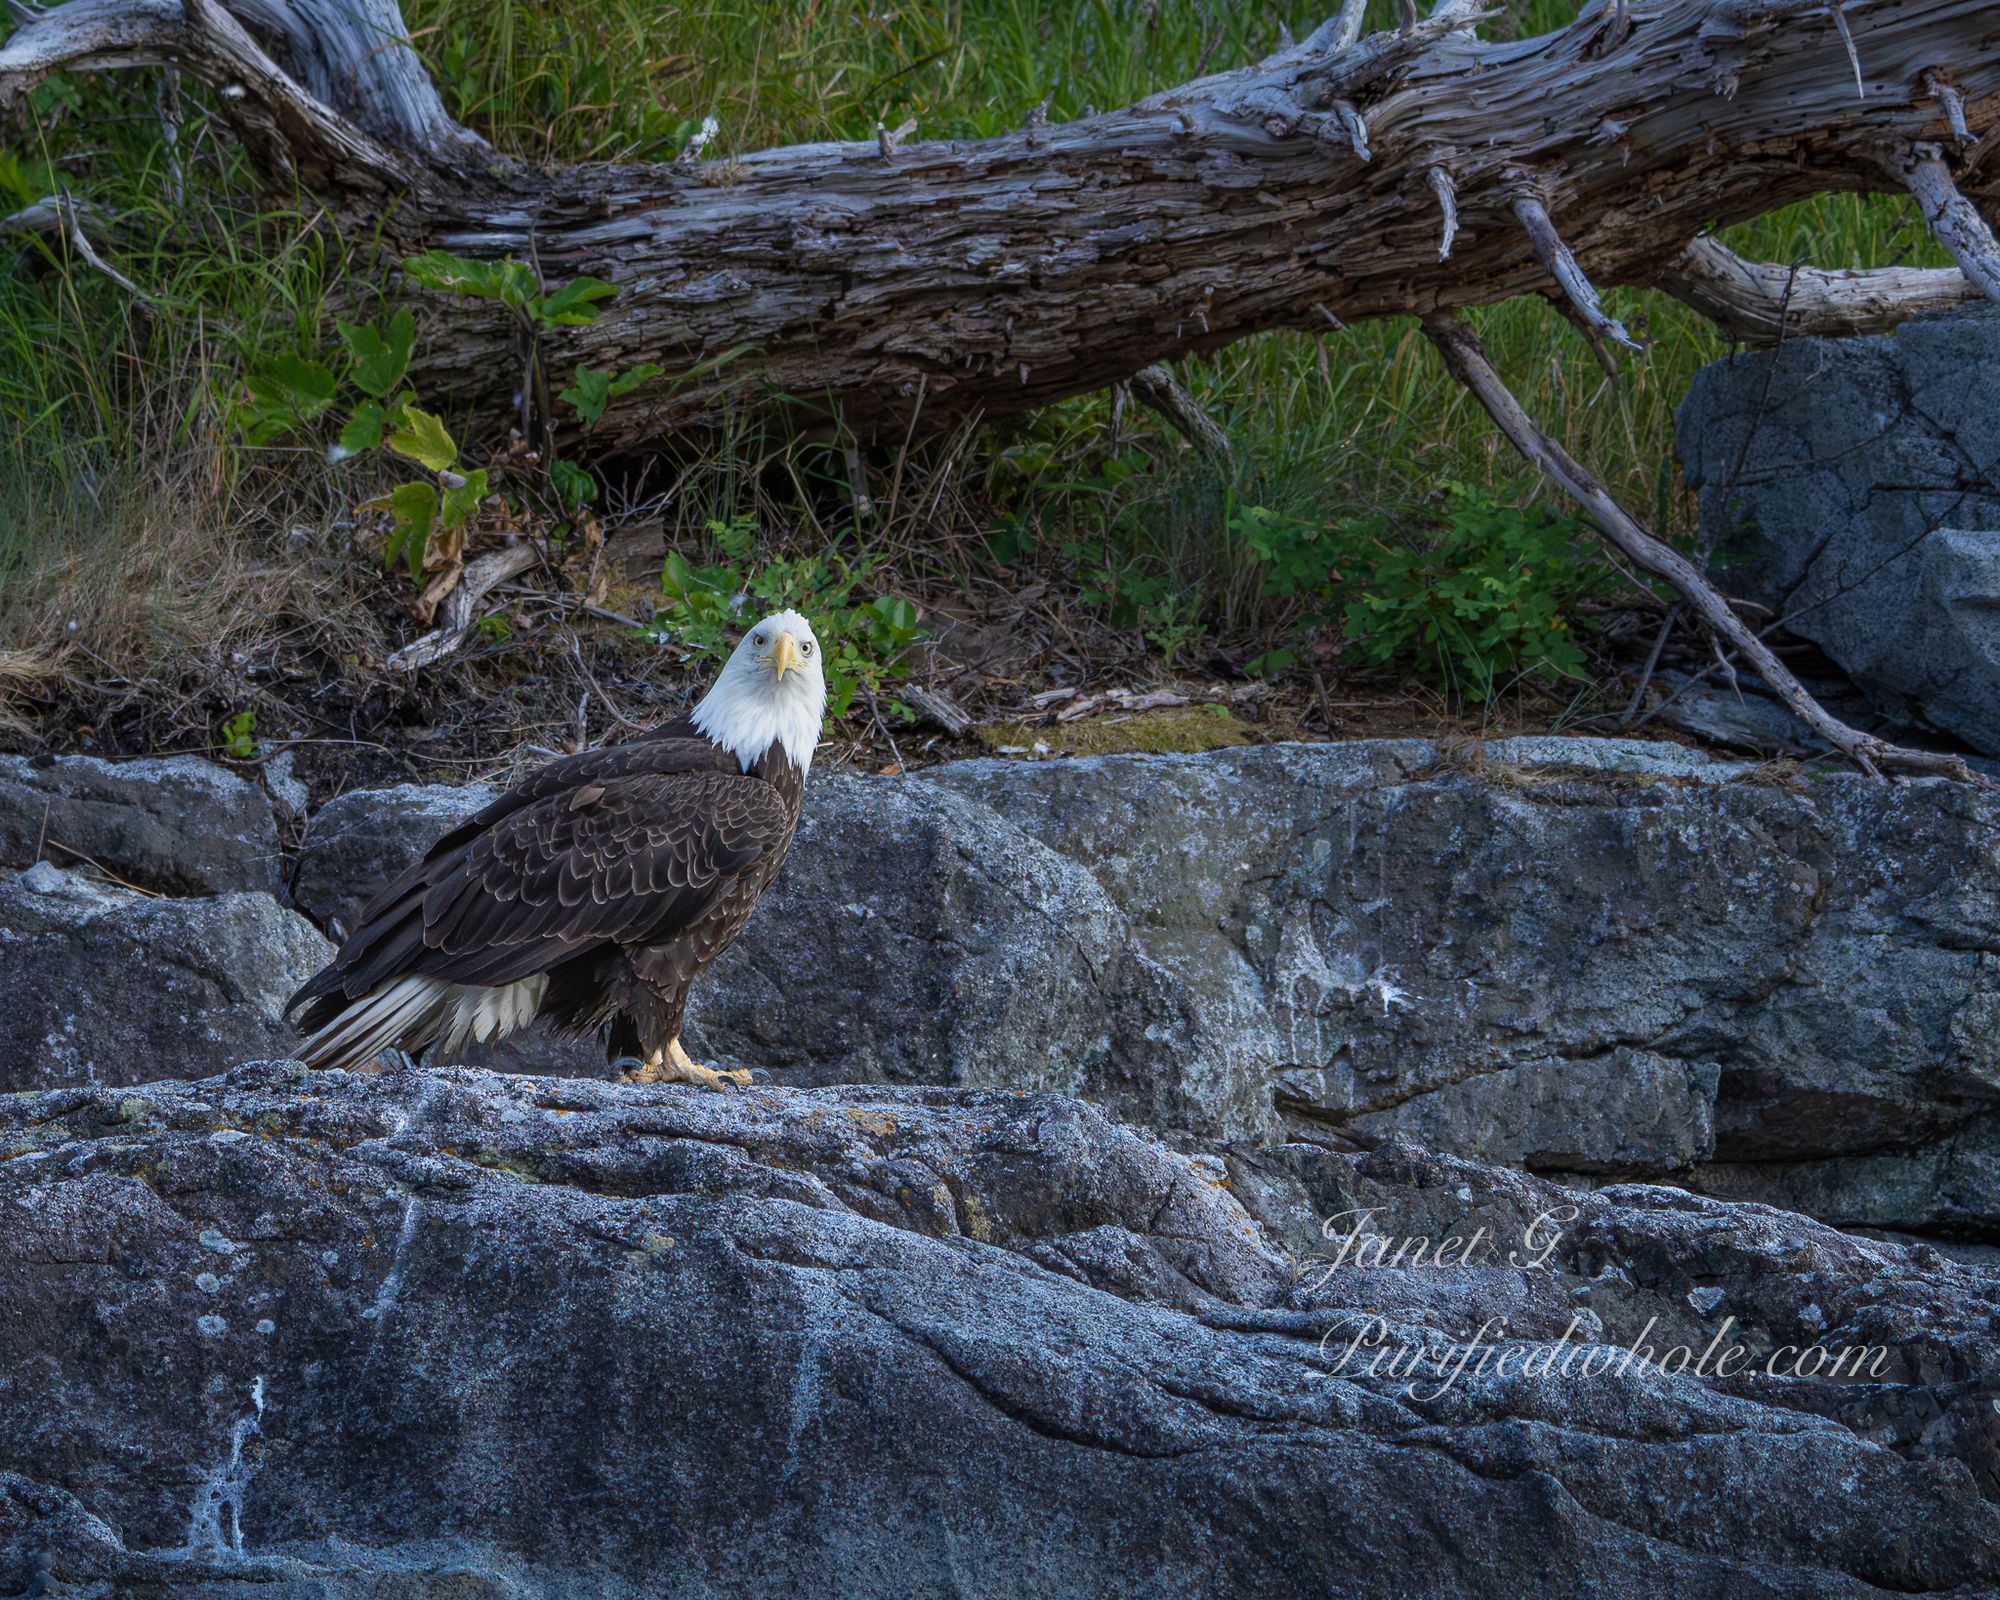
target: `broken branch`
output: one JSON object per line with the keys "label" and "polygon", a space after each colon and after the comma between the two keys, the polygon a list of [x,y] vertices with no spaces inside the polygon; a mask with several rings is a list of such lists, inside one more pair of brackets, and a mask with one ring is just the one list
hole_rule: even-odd
{"label": "broken branch", "polygon": [[1164,365],[1156,364],[1140,370],[1131,380],[1131,390],[1140,400],[1167,420],[1202,455],[1221,461],[1233,461],[1233,449],[1226,433],[1179,384]]}
{"label": "broken branch", "polygon": [[1969,782],[1972,775],[1958,756],[1905,749],[1854,729],[1828,714],[1760,638],[1739,618],[1730,603],[1688,559],[1650,533],[1621,507],[1611,492],[1536,424],[1500,378],[1473,329],[1447,312],[1425,318],[1424,327],[1454,378],[1470,391],[1525,460],[1547,474],[1579,505],[1608,542],[1641,570],[1672,583],[1717,638],[1741,654],[1792,711],[1863,770],[1877,776],[1884,767],[1945,774]]}
{"label": "broken branch", "polygon": [[1979,297],[1980,291],[1957,268],[1929,269],[1899,267],[1836,271],[1746,261],[1711,237],[1692,240],[1657,281],[1657,286],[1702,313],[1731,337],[1755,345],[1770,345],[1795,336],[1838,337],[1885,331],[1919,314],[1948,309]]}
{"label": "broken branch", "polygon": [[1643,347],[1633,340],[1623,325],[1604,311],[1597,292],[1555,227],[1540,198],[1524,192],[1515,198],[1514,210],[1532,244],[1537,257],[1585,326],[1629,349],[1643,353]]}
{"label": "broken branch", "polygon": [[1956,261],[1964,276],[1989,298],[2000,300],[2000,243],[1978,208],[1961,192],[1948,166],[1935,151],[1920,150],[1914,159],[1898,169],[1905,185],[1916,199],[1932,233]]}

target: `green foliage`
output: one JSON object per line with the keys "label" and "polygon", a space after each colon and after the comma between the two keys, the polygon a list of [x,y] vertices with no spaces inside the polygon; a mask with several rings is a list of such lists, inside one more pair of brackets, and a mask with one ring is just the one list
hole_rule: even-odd
{"label": "green foliage", "polygon": [[1345,628],[1363,660],[1376,663],[1406,662],[1464,698],[1486,700],[1520,677],[1585,679],[1586,657],[1576,641],[1581,603],[1606,591],[1611,584],[1601,562],[1579,548],[1584,522],[1538,504],[1526,509],[1462,485],[1450,484],[1443,527],[1433,541],[1390,539],[1380,521],[1350,531],[1368,532],[1375,555],[1345,609]]}
{"label": "green foliage", "polygon": [[385,512],[390,518],[391,525],[383,543],[382,557],[385,565],[393,565],[400,555],[405,559],[410,577],[414,580],[420,578],[429,541],[438,521],[439,497],[436,485],[430,482],[414,481],[400,484],[386,494],[362,503],[357,509]]}
{"label": "green foliage", "polygon": [[588,325],[598,318],[597,302],[616,297],[617,286],[588,275],[581,275],[544,294],[538,272],[528,264],[509,257],[494,261],[472,259],[434,250],[404,260],[405,275],[413,283],[433,290],[465,297],[497,300],[518,312],[529,324],[546,329]]}
{"label": "green foliage", "polygon": [[587,427],[593,427],[602,417],[610,401],[631,392],[664,370],[656,363],[643,363],[614,377],[606,372],[580,365],[575,370],[575,382],[561,391],[558,397],[570,406]]}
{"label": "green foliage", "polygon": [[325,363],[290,351],[274,356],[257,367],[247,379],[237,407],[237,424],[246,442],[253,446],[266,445],[300,430],[331,405],[337,390],[337,378]]}
{"label": "green foliage", "polygon": [[[697,567],[677,551],[669,553],[662,571],[663,605],[649,631],[651,638],[680,646],[691,660],[720,663],[732,652],[744,627],[773,610],[792,608],[806,615],[821,643],[830,716],[843,717],[862,688],[881,699],[891,683],[909,675],[911,649],[922,636],[920,614],[909,601],[884,594],[863,602],[854,593],[874,576],[880,563],[872,557],[851,563],[832,553],[773,559],[757,566],[758,529],[753,520],[741,517],[709,522],[706,536],[719,559]],[[885,708],[905,721],[914,715],[899,701],[884,698]]]}
{"label": "green foliage", "polygon": [[395,392],[406,374],[414,344],[415,332],[414,316],[408,307],[398,307],[385,326],[337,321],[338,332],[353,361],[347,377],[358,389],[379,401],[385,401]]}
{"label": "green foliage", "polygon": [[249,761],[257,756],[257,744],[254,736],[258,719],[254,710],[245,709],[225,720],[221,726],[222,752],[229,759],[237,761]]}
{"label": "green foliage", "polygon": [[400,428],[386,439],[389,450],[416,462],[435,474],[445,472],[457,461],[458,452],[456,444],[440,419],[411,405],[402,407]]}
{"label": "green foliage", "polygon": [[595,502],[599,493],[599,486],[594,476],[585,469],[568,460],[557,459],[550,465],[550,481],[558,500],[563,509],[573,514],[580,513],[585,506]]}

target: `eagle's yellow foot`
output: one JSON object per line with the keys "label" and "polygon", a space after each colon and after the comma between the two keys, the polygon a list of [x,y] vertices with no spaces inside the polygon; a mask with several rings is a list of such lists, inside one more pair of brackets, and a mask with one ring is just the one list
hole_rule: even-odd
{"label": "eagle's yellow foot", "polygon": [[693,1062],[676,1038],[664,1049],[653,1052],[639,1068],[622,1076],[619,1082],[645,1084],[683,1082],[719,1090],[750,1086],[753,1077],[748,1070],[716,1070]]}

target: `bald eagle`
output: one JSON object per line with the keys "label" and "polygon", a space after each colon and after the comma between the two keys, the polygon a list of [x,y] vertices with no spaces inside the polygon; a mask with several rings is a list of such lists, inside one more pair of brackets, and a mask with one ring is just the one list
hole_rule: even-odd
{"label": "bald eagle", "polygon": [[748,1072],[717,1072],[692,1062],[678,1040],[691,984],[740,931],[789,850],[826,706],[820,646],[804,617],[783,610],[761,621],[739,643],[706,696],[689,714],[627,743],[578,753],[541,769],[449,833],[369,901],[332,963],[298,990],[287,1006],[310,1036],[299,1054],[309,1068],[355,1067],[391,1047],[409,1052],[504,1036],[538,1017],[573,1035],[605,1029],[610,1059],[636,1062],[626,1081],[696,1083],[718,1088],[749,1083]]}

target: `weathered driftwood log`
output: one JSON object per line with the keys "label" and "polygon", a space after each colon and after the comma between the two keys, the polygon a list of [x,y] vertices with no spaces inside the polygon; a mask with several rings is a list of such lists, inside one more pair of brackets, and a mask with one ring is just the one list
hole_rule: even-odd
{"label": "weathered driftwood log", "polygon": [[[2000,30],[1983,0],[1854,0],[1842,11],[1794,0],[1611,0],[1556,35],[1482,44],[1458,0],[1396,32],[1360,37],[1357,8],[1259,64],[1180,86],[1121,110],[978,142],[913,143],[893,137],[776,149],[732,159],[538,173],[512,170],[447,114],[385,0],[78,0],[37,12],[17,5],[18,24],[0,51],[0,100],[54,68],[171,62],[206,80],[261,160],[296,173],[338,215],[385,228],[392,248],[531,259],[551,283],[588,271],[622,287],[598,321],[550,345],[550,366],[662,364],[666,376],[614,401],[596,437],[635,443],[741,397],[777,392],[822,407],[865,437],[1021,409],[1132,378],[1151,365],[1269,329],[1451,310],[1559,286],[1586,326],[1619,340],[1592,286],[1657,283],[1750,335],[1775,332],[1769,274],[1717,272],[1718,246],[1685,255],[1704,231],[1824,190],[1916,188],[1962,262],[1982,248],[1975,200],[2000,189],[2000,162],[1985,162],[2000,122]],[[449,337],[429,340],[424,393],[510,414],[521,336],[502,307],[451,303]],[[1790,327],[1851,327],[1950,295],[1957,281],[1895,272],[1839,281],[1772,268]]]}
{"label": "weathered driftwood log", "polygon": [[[717,160],[539,174],[513,169],[449,117],[405,37],[395,0],[87,0],[43,10],[7,0],[17,25],[0,50],[0,108],[53,69],[171,63],[206,81],[256,157],[396,249],[531,260],[551,284],[588,271],[621,288],[594,324],[543,339],[544,366],[660,364],[664,377],[615,400],[594,437],[603,445],[638,444],[747,400],[780,393],[868,440],[1029,407],[1118,383],[1176,410],[1161,362],[1274,328],[1314,329],[1393,314],[1418,314],[1491,410],[1495,391],[1449,319],[1458,309],[1551,290],[1607,362],[1630,335],[1601,305],[1601,285],[1653,285],[1678,295],[1744,339],[1870,328],[1980,292],[2000,296],[2000,252],[1980,209],[2000,188],[2000,31],[1987,0],[1598,0],[1558,34],[1482,44],[1471,0],[1441,0],[1426,19],[1405,1],[1398,30],[1362,37],[1359,2],[1261,62],[1066,125],[1033,113],[1016,134],[977,142],[910,142],[914,129]],[[1908,189],[1961,271],[1824,273],[1740,262],[1706,232],[1821,191]],[[419,380],[427,397],[511,415],[522,383],[522,328],[494,302],[438,301],[449,335],[431,339]],[[1690,567],[1680,581],[1716,626],[1728,607]],[[1581,485],[1513,426],[1514,441],[1574,492]],[[1897,761],[1897,753],[1848,738],[1857,760]]]}

